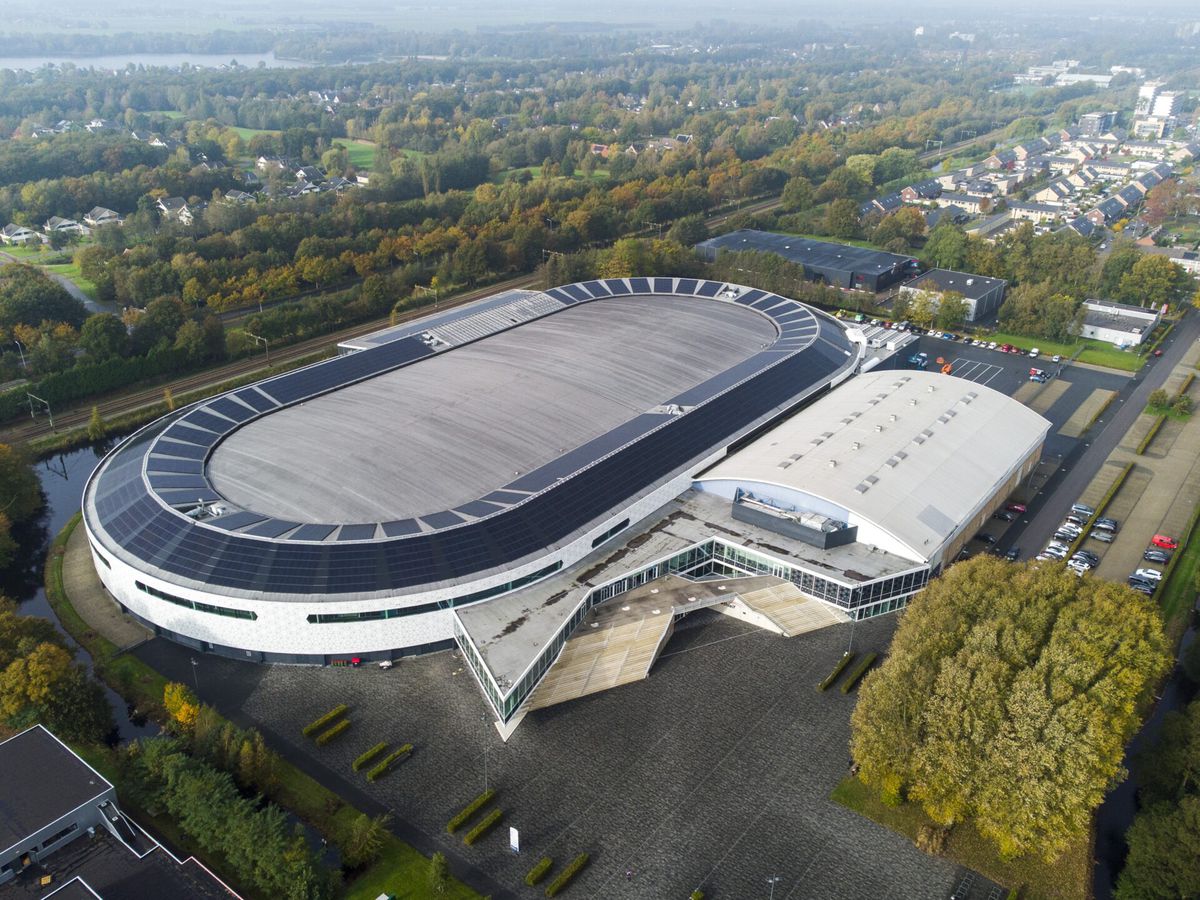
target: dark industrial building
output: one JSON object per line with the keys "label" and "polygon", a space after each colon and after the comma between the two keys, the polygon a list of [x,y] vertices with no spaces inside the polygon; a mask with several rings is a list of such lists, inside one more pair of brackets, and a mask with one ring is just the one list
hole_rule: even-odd
{"label": "dark industrial building", "polygon": [[807,278],[842,288],[878,292],[914,274],[918,267],[917,261],[911,257],[849,245],[816,240],[789,235],[747,229],[732,232],[698,243],[695,249],[711,262],[723,251],[738,252],[751,251],[775,253],[794,263],[803,264]]}
{"label": "dark industrial building", "polygon": [[968,304],[967,321],[975,322],[987,318],[998,310],[1003,301],[1007,284],[1006,280],[943,269],[932,269],[901,287],[901,293],[913,295],[924,292],[940,296],[952,292],[960,294]]}

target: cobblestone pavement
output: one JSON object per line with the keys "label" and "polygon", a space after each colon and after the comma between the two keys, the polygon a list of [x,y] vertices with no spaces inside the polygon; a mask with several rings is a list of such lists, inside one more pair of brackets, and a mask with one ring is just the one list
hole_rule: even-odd
{"label": "cobblestone pavement", "polygon": [[[572,895],[665,900],[701,887],[710,898],[764,897],[769,875],[781,876],[774,893],[778,900],[861,898],[945,898],[953,886],[955,865],[920,853],[907,840],[833,803],[827,797],[848,769],[849,714],[855,697],[813,689],[845,649],[853,626],[855,650],[885,650],[897,622],[894,615],[785,639],[702,610],[683,622],[648,680],[531,714],[505,745],[492,728],[476,685],[457,654],[445,653],[401,661],[393,670],[257,666],[204,656],[198,673],[202,697],[255,722],[292,752],[316,761],[331,782],[348,781],[420,831],[426,848],[440,849],[490,875],[513,896],[535,896],[521,880],[541,855],[553,856],[556,870],[582,850],[591,853],[591,863],[572,889]],[[486,747],[487,784],[497,788],[505,817],[497,830],[470,849],[444,831],[447,820],[484,788]],[[373,786],[350,770],[351,760],[378,741],[415,744],[411,758]],[[301,737],[300,727],[341,702],[350,705],[351,729],[322,749]],[[141,651],[165,670],[187,670],[187,650],[156,640]],[[522,853],[515,857],[508,851],[507,826],[520,829]]]}

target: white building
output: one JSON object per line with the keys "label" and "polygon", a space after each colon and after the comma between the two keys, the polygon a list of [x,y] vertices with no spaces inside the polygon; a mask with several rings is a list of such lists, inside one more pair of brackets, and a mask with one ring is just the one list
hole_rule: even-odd
{"label": "white building", "polygon": [[1155,310],[1103,300],[1086,300],[1083,305],[1085,314],[1080,333],[1082,337],[1108,342],[1118,347],[1139,346],[1161,321],[1162,310]]}

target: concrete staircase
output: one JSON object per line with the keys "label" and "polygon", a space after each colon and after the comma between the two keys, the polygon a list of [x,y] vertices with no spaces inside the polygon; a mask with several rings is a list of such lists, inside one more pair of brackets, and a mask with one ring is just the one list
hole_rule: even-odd
{"label": "concrete staircase", "polygon": [[805,596],[792,582],[781,581],[777,584],[738,592],[737,597],[752,610],[764,616],[774,624],[781,634],[790,637],[816,630],[835,624],[847,621],[849,617],[824,603]]}

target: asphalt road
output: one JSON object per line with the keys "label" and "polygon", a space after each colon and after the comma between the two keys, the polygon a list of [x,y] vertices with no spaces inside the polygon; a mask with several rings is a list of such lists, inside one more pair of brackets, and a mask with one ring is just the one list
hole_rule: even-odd
{"label": "asphalt road", "polygon": [[1022,528],[1010,528],[1002,544],[1003,548],[1016,545],[1022,547],[1022,558],[1032,557],[1047,543],[1073,504],[1083,492],[1146,405],[1150,393],[1163,385],[1173,369],[1200,335],[1200,316],[1187,313],[1162,345],[1163,356],[1153,360],[1126,385],[1086,437],[1086,441],[1069,454],[1033,504],[1029,515],[1021,519]]}

